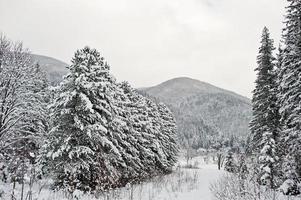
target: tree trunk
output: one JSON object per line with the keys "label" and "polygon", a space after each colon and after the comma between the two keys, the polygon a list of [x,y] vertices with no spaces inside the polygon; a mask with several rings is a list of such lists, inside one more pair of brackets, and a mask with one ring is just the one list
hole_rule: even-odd
{"label": "tree trunk", "polygon": [[222,154],[221,153],[217,153],[217,160],[218,170],[220,170],[222,166]]}
{"label": "tree trunk", "polygon": [[22,181],[21,196],[21,200],[23,200],[24,196],[24,186],[25,182],[24,184],[25,169],[25,164],[23,159],[22,164]]}
{"label": "tree trunk", "polygon": [[11,200],[15,200],[15,195],[14,194],[16,183],[15,178],[13,178],[13,188],[11,196]]}

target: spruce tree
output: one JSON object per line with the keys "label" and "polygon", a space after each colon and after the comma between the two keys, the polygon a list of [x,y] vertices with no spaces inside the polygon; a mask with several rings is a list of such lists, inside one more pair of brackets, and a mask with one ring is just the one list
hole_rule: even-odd
{"label": "spruce tree", "polygon": [[172,166],[174,166],[177,161],[178,146],[177,145],[177,130],[176,123],[173,116],[171,112],[167,107],[167,106],[162,103],[158,103],[158,109],[161,121],[160,127],[160,131],[159,132],[161,136],[160,137],[160,144],[163,148],[163,151],[165,155],[166,162],[166,166],[167,170],[171,170]]}
{"label": "spruce tree", "polygon": [[276,165],[278,160],[278,156],[276,150],[276,144],[271,132],[265,132],[262,138],[262,142],[264,145],[260,152],[259,159],[260,168],[259,169],[259,175],[258,179],[260,184],[265,185],[269,187],[274,189],[276,186],[275,178],[276,172]]}
{"label": "spruce tree", "polygon": [[121,85],[129,101],[128,108],[129,112],[131,113],[128,119],[130,124],[129,128],[130,138],[129,136],[130,142],[138,153],[139,160],[136,160],[137,165],[141,168],[137,172],[140,178],[146,178],[155,174],[160,174],[170,172],[172,166],[175,164],[178,150],[177,148],[176,129],[174,118],[168,108],[164,105],[141,95],[137,91],[130,87],[128,83],[124,82]]}
{"label": "spruce tree", "polygon": [[258,66],[255,70],[257,73],[257,78],[255,82],[255,88],[253,92],[252,104],[252,108],[253,114],[252,119],[250,123],[251,137],[251,146],[252,152],[259,152],[263,145],[261,141],[264,132],[268,132],[273,131],[274,127],[273,121],[272,119],[274,115],[272,115],[271,103],[275,103],[270,101],[274,87],[274,61],[275,59],[272,54],[274,48],[272,39],[270,39],[270,35],[268,29],[265,27],[262,34],[261,42],[261,46],[259,49],[259,54],[257,58],[257,62]]}
{"label": "spruce tree", "polygon": [[169,172],[176,161],[177,150],[176,137],[176,128],[174,119],[169,110],[163,104],[159,104],[141,95],[126,82],[118,84],[109,72],[109,67],[100,56],[96,50],[87,47],[76,52],[70,68],[70,74],[66,76],[63,82],[58,89],[58,94],[52,106],[52,128],[47,145],[49,163],[48,170],[53,172],[56,187],[66,189],[72,193],[76,188],[84,191],[103,190],[122,186],[132,182],[137,182],[155,175]]}
{"label": "spruce tree", "polygon": [[120,154],[118,150],[111,140],[111,135],[108,129],[108,122],[112,121],[112,111],[111,100],[114,84],[114,79],[109,73],[109,67],[97,50],[87,47],[77,51],[73,59],[70,68],[70,72],[65,78],[58,90],[58,94],[53,104],[52,109],[53,127],[50,133],[49,150],[49,156],[51,160],[51,169],[54,173],[55,185],[59,188],[65,188],[71,193],[77,189],[88,191],[95,190],[98,186],[101,189],[109,188],[116,183],[117,175],[116,164],[120,158]]}
{"label": "spruce tree", "polygon": [[131,107],[133,102],[130,99],[125,87],[131,87],[126,83],[117,84],[114,97],[112,100],[112,103],[114,116],[113,120],[109,124],[110,132],[114,135],[113,138],[114,143],[119,150],[123,161],[118,164],[118,170],[120,171],[119,178],[119,185],[123,186],[128,183],[138,181],[140,180],[139,176],[143,170],[143,166],[140,159],[139,154],[140,151],[139,146],[137,143],[137,136],[135,132],[134,133],[132,128],[131,113]]}
{"label": "spruce tree", "polygon": [[301,173],[301,161],[300,157],[301,149],[301,121],[300,117],[301,113],[301,107],[299,106],[301,99],[301,86],[300,88],[301,81],[300,77],[301,65],[300,66],[301,58],[301,25],[300,21],[301,11],[301,1],[297,0],[288,0],[289,5],[287,9],[285,24],[286,25],[283,34],[284,43],[283,56],[279,76],[279,97],[281,121],[282,128],[281,139],[284,143],[282,144],[283,146],[285,158],[283,160],[284,178],[281,188],[285,194],[296,194],[300,193],[297,187]]}
{"label": "spruce tree", "polygon": [[261,39],[261,46],[259,49],[259,54],[257,58],[258,67],[254,70],[257,71],[257,76],[255,90],[253,91],[252,106],[253,116],[250,123],[251,137],[250,147],[252,152],[257,158],[259,165],[258,179],[261,184],[268,185],[273,188],[275,187],[274,178],[276,161],[278,160],[276,140],[278,140],[279,130],[279,110],[277,102],[277,76],[275,66],[273,52],[274,48],[272,39],[270,39],[270,34],[268,29],[264,26]]}
{"label": "spruce tree", "polygon": [[236,173],[237,171],[237,167],[235,163],[235,160],[234,159],[232,150],[228,150],[227,154],[225,158],[225,162],[224,167],[225,171],[232,173]]}
{"label": "spruce tree", "polygon": [[102,190],[123,186],[132,182],[137,182],[155,175],[169,172],[176,161],[177,150],[176,137],[176,129],[174,119],[169,110],[163,105],[157,103],[141,95],[126,82],[118,84],[109,72],[109,67],[96,50],[87,47],[76,52],[70,67],[70,74],[65,77],[63,82],[58,88],[58,93],[51,108],[53,121],[46,148],[49,162],[43,162],[47,165],[48,171],[53,172],[55,184],[59,189],[66,189],[71,193],[77,189],[85,191]]}
{"label": "spruce tree", "polygon": [[128,109],[130,113],[129,120],[130,123],[129,128],[129,132],[131,133],[131,137],[129,137],[130,141],[137,151],[137,157],[139,158],[139,162],[136,161],[137,166],[136,171],[138,180],[147,178],[157,173],[157,169],[155,165],[156,161],[155,162],[156,153],[154,152],[152,147],[156,138],[154,134],[152,123],[149,117],[149,108],[147,104],[147,99],[141,95],[126,82],[123,82],[121,87],[123,88],[124,92],[129,100]]}

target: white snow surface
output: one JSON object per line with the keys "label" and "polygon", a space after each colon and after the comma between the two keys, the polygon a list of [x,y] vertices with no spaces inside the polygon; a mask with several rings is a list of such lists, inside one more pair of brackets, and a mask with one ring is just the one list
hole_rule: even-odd
{"label": "white snow surface", "polygon": [[[83,194],[80,192],[75,192],[79,200],[94,200],[98,199],[103,200],[103,199],[114,200],[211,200],[212,196],[209,187],[211,182],[215,182],[224,171],[218,171],[216,164],[205,164],[202,157],[192,159],[191,163],[195,163],[197,161],[198,165],[193,169],[179,167],[183,166],[186,161],[183,159],[179,161],[179,165],[175,168],[173,173],[164,176],[156,177],[149,181],[144,182],[140,184],[131,185],[102,194],[97,195],[97,197],[93,195]],[[33,192],[34,199],[43,200],[67,200],[63,192],[54,192],[49,188],[49,184],[51,181],[44,180],[34,187],[34,194]],[[4,191],[6,195],[5,194],[4,200],[10,199],[10,196],[12,185],[0,183],[0,190]],[[20,186],[17,186],[17,197],[20,196]],[[42,190],[39,194],[38,191],[42,186]]]}
{"label": "white snow surface", "polygon": [[[209,187],[211,182],[216,180],[222,172],[217,170],[215,166],[206,166],[205,168],[199,169],[181,169],[177,171],[170,175],[163,177],[156,177],[153,181],[142,183],[137,185],[129,186],[109,192],[103,195],[101,195],[97,198],[91,195],[83,194],[79,192],[78,194],[78,198],[84,200],[108,199],[117,200],[211,200],[212,196]],[[57,192],[55,193],[48,189],[45,189],[39,194],[37,199],[42,200],[67,200],[62,192]]]}
{"label": "white snow surface", "polygon": [[[180,159],[178,165],[171,174],[153,178],[153,179],[139,184],[131,185],[101,194],[94,195],[84,194],[78,191],[77,190],[74,194],[78,197],[73,199],[86,200],[214,200],[209,185],[219,179],[225,172],[222,170],[219,171],[216,164],[212,164],[212,160],[208,160],[201,156],[192,159],[188,162],[195,168],[184,168],[187,163],[184,158]],[[51,181],[49,180],[42,180],[39,184],[34,186],[33,199],[42,200],[68,200],[64,192],[54,192],[49,188]],[[0,192],[4,192],[4,196],[0,197],[1,200],[10,200],[10,197],[12,185],[0,183]],[[16,189],[16,198],[20,197],[21,186],[19,184]],[[25,187],[25,191],[29,190]],[[282,198],[286,200],[286,197]]]}

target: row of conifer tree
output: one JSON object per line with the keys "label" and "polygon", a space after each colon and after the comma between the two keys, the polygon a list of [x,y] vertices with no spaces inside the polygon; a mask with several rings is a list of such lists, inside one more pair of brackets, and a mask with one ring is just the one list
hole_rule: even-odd
{"label": "row of conifer tree", "polygon": [[297,0],[288,0],[288,5],[286,9],[285,26],[283,33],[282,39],[276,58],[274,55],[275,48],[268,29],[264,28],[262,35],[259,53],[257,60],[258,65],[256,69],[257,73],[256,86],[253,95],[252,103],[253,105],[253,117],[250,123],[250,128],[251,132],[248,152],[252,154],[258,170],[257,174],[258,182],[273,189],[278,189],[288,195],[296,195],[300,193],[301,168],[301,74],[301,1]]}
{"label": "row of conifer tree", "polygon": [[0,36],[0,162],[1,181],[12,182],[13,187],[18,183],[23,184],[29,184],[29,196],[33,183],[40,178],[52,178],[54,189],[63,189],[72,192],[79,190],[87,192],[100,191],[123,186],[129,183],[138,182],[150,177],[160,174],[168,173],[176,162],[176,156],[178,152],[175,121],[170,111],[165,105],[144,96],[134,89],[126,82],[118,83],[110,72],[110,67],[97,50],[86,47],[77,51],[69,68],[69,73],[57,87],[49,86],[45,73],[41,70],[39,65],[33,61],[30,53],[19,43],[13,43],[4,36]]}

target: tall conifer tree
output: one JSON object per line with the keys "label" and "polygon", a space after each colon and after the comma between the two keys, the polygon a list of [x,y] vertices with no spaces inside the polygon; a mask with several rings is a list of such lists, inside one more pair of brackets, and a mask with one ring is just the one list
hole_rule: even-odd
{"label": "tall conifer tree", "polygon": [[301,0],[288,0],[289,6],[287,7],[287,11],[283,36],[284,42],[283,56],[279,76],[279,102],[281,106],[280,109],[282,132],[281,136],[283,143],[283,149],[285,149],[284,155],[286,155],[283,161],[284,181],[281,188],[285,194],[296,194],[300,193],[297,187],[301,173],[301,161],[300,157],[301,149],[301,108],[300,104],[301,100],[301,78],[300,74],[301,70],[301,19]]}
{"label": "tall conifer tree", "polygon": [[87,47],[77,51],[73,59],[70,68],[70,73],[65,78],[59,88],[58,95],[52,107],[53,127],[50,134],[49,151],[49,155],[52,160],[52,171],[54,172],[56,184],[59,188],[66,188],[71,192],[77,189],[88,191],[93,190],[98,186],[108,188],[115,183],[117,174],[114,164],[120,157],[120,153],[112,141],[108,128],[108,124],[112,119],[112,111],[111,100],[114,84],[114,80],[109,73],[109,67],[104,60],[96,50]]}
{"label": "tall conifer tree", "polygon": [[256,155],[260,170],[258,179],[261,184],[268,185],[273,188],[275,187],[274,178],[276,160],[278,160],[276,142],[279,130],[279,116],[276,96],[277,92],[276,73],[274,61],[273,50],[274,50],[273,41],[270,37],[269,30],[265,27],[264,27],[261,40],[261,46],[259,49],[259,54],[257,58],[257,62],[258,66],[255,70],[257,73],[256,85],[253,94],[252,104],[253,106],[253,117],[250,123],[251,137],[251,151]]}

